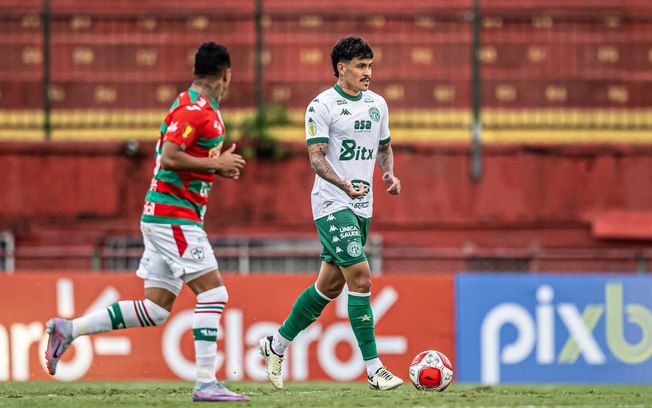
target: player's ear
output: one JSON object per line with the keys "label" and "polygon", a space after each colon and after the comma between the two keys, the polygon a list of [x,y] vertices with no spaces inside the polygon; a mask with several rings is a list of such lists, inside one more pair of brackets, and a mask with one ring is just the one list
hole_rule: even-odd
{"label": "player's ear", "polygon": [[344,75],[345,65],[344,63],[340,62],[337,65],[338,73],[340,76]]}
{"label": "player's ear", "polygon": [[224,69],[219,77],[220,81],[224,83],[229,83],[231,79],[231,69],[229,68],[225,69]]}

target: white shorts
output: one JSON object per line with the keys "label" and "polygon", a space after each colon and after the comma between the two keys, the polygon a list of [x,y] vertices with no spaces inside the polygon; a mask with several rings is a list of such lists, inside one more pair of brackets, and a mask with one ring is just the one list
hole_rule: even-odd
{"label": "white shorts", "polygon": [[146,223],[141,222],[141,230],[143,237],[145,249],[136,274],[145,281],[145,288],[152,287],[164,288],[178,295],[184,282],[186,283],[218,268],[218,264],[213,250],[206,233],[201,227],[192,225],[177,225]]}

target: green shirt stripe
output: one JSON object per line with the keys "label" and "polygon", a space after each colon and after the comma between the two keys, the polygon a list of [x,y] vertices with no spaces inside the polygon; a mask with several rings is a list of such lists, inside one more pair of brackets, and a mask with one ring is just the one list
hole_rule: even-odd
{"label": "green shirt stripe", "polygon": [[207,149],[211,149],[217,146],[224,140],[224,136],[220,136],[216,138],[205,138],[201,137],[197,138],[197,145],[202,148]]}
{"label": "green shirt stripe", "polygon": [[171,194],[153,191],[151,190],[147,192],[145,200],[148,202],[160,203],[165,204],[172,205],[180,207],[184,207],[196,212],[200,208],[205,206],[200,206],[193,203],[188,200],[175,196]]}
{"label": "green shirt stripe", "polygon": [[163,181],[170,184],[183,188],[186,188],[183,182],[177,173],[173,171],[163,169],[159,169],[154,177],[156,181],[157,180]]}
{"label": "green shirt stripe", "polygon": [[187,219],[182,218],[168,217],[157,216],[151,215],[145,215],[145,214],[141,217],[141,221],[147,223],[161,224],[178,225],[193,225],[203,227],[203,223]]}
{"label": "green shirt stripe", "polygon": [[391,137],[389,137],[385,139],[379,141],[379,145],[384,145],[390,142],[391,141]]}

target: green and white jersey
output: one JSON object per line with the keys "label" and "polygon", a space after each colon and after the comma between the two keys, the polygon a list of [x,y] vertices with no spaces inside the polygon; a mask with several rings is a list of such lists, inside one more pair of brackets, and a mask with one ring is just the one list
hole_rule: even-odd
{"label": "green and white jersey", "polygon": [[307,144],[328,143],[326,159],[338,175],[351,181],[356,187],[359,182],[365,185],[370,189],[365,196],[352,200],[339,188],[316,175],[311,197],[313,218],[317,219],[345,208],[351,209],[356,215],[367,218],[372,217],[373,199],[373,191],[372,186],[378,145],[390,143],[388,107],[383,97],[371,91],[360,92],[355,98],[347,94],[337,84],[318,95],[309,105],[306,112],[305,121]]}

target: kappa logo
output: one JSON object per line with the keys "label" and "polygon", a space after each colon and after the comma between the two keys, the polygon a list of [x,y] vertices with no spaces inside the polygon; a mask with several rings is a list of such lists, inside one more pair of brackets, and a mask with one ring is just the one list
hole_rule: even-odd
{"label": "kappa logo", "polygon": [[336,247],[336,253],[340,253],[344,251],[339,247]]}
{"label": "kappa logo", "polygon": [[349,109],[342,109],[341,114],[340,112],[340,116],[344,115],[345,116],[349,116],[352,114],[347,110]]}
{"label": "kappa logo", "polygon": [[330,226],[329,232],[332,232],[337,231],[337,227],[335,225],[331,225],[331,228]]}
{"label": "kappa logo", "polygon": [[360,319],[362,321],[371,321],[371,316],[364,314],[366,315],[361,316]]}
{"label": "kappa logo", "polygon": [[166,133],[175,132],[178,130],[178,121],[176,122],[172,122],[168,127]]}
{"label": "kappa logo", "polygon": [[187,105],[186,108],[189,111],[200,111],[201,109],[201,107],[196,105]]}
{"label": "kappa logo", "polygon": [[315,111],[314,107],[310,106],[308,110],[309,113],[314,113]]}
{"label": "kappa logo", "polygon": [[333,236],[332,243],[339,242],[340,240],[337,236]]}
{"label": "kappa logo", "polygon": [[336,217],[332,214],[331,214],[327,217],[327,221],[332,221],[336,220]]}

